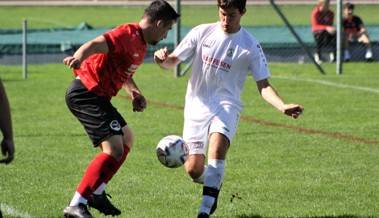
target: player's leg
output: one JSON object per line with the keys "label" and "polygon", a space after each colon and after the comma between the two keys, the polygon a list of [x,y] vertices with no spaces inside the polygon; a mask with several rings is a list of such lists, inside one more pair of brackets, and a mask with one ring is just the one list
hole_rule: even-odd
{"label": "player's leg", "polygon": [[190,154],[187,159],[185,163],[185,170],[187,174],[191,177],[192,181],[201,184],[203,184],[206,170],[207,167],[205,165],[205,154]]}
{"label": "player's leg", "polygon": [[350,60],[350,55],[349,48],[350,40],[349,40],[351,33],[344,32],[343,35],[343,42],[344,52],[343,59],[345,62],[349,62]]}
{"label": "player's leg", "polygon": [[232,141],[235,135],[239,122],[240,112],[236,109],[232,107],[225,107],[218,110],[211,122],[209,129],[209,133],[208,166],[205,177],[204,181],[203,190],[203,194],[201,206],[199,210],[199,216],[201,217],[205,214],[211,214],[215,212],[217,205],[218,197],[225,173],[225,166],[226,155]]}
{"label": "player's leg", "polygon": [[118,171],[126,159],[127,156],[130,151],[134,141],[134,134],[131,128],[127,126],[122,127],[124,135],[122,136],[123,151],[121,156],[121,151],[114,151],[115,149],[108,144],[102,142],[102,148],[103,152],[111,154],[112,153],[118,153],[118,158],[120,158],[116,167],[96,190],[92,194],[88,202],[89,206],[97,209],[106,215],[118,215],[122,212],[112,204],[109,200],[107,196],[110,196],[105,193],[105,189],[108,183]]}
{"label": "player's leg", "polygon": [[373,55],[371,48],[371,42],[369,37],[367,33],[365,32],[363,33],[362,33],[358,39],[359,42],[362,42],[366,44],[366,52],[365,57],[367,61],[372,61]]}
{"label": "player's leg", "polygon": [[105,189],[108,183],[118,171],[126,159],[127,156],[130,151],[134,141],[134,134],[131,128],[127,126],[125,121],[117,111],[112,112],[113,119],[120,120],[123,126],[122,129],[122,135],[117,134],[112,136],[106,140],[101,143],[102,152],[106,153],[114,157],[118,161],[114,168],[109,168],[108,173],[100,186],[92,193],[88,202],[88,205],[98,210],[102,213],[106,215],[118,215],[122,212],[117,208],[109,201],[108,196],[110,197],[110,195],[106,194]]}
{"label": "player's leg", "polygon": [[217,132],[213,132],[210,137],[208,155],[208,162],[207,169],[204,181],[203,190],[203,195],[200,209],[199,210],[199,214],[204,213],[209,214],[213,214],[217,207],[217,201],[218,197],[224,177],[225,173],[225,161],[227,152],[230,144],[228,138],[224,135]]}
{"label": "player's leg", "polygon": [[[120,159],[119,160],[118,165],[114,173],[104,181],[104,183],[93,193],[98,195],[102,194],[105,189],[107,183],[111,180],[114,175],[122,165],[126,159],[127,156],[131,149],[133,145],[134,139],[134,134],[132,130],[129,126],[126,125],[122,128],[123,132],[122,140],[123,146],[123,151],[121,157],[119,156]],[[101,146],[103,152],[107,153],[111,153],[112,152],[109,146]],[[120,155],[120,154],[121,153],[117,154]]]}
{"label": "player's leg", "polygon": [[325,46],[330,54],[330,62],[335,62],[336,54],[336,34],[331,34],[327,32],[325,32],[326,36],[325,37]]}
{"label": "player's leg", "polygon": [[315,60],[318,64],[321,64],[322,62],[322,54],[323,40],[322,31],[316,31],[318,32],[314,32],[313,34],[316,44],[316,52],[314,56]]}
{"label": "player's leg", "polygon": [[86,209],[86,205],[88,204],[88,200],[94,190],[96,190],[105,180],[113,175],[118,165],[124,151],[122,140],[122,131],[121,126],[125,126],[126,123],[111,104],[109,98],[105,97],[100,97],[88,91],[81,82],[80,80],[74,80],[67,91],[66,98],[67,105],[71,111],[84,127],[94,146],[100,146],[108,145],[112,148],[106,152],[100,152],[92,161],[88,166],[74,196],[69,205],[64,210],[65,216],[80,216],[79,212],[84,213],[83,217],[92,217]]}
{"label": "player's leg", "polygon": [[207,118],[201,119],[203,120],[197,119],[193,120],[187,117],[184,121],[183,136],[184,141],[187,143],[189,150],[189,155],[185,163],[184,167],[186,172],[190,177],[192,181],[201,184],[203,184],[205,172],[206,172],[205,159],[207,147],[208,127],[209,123]]}

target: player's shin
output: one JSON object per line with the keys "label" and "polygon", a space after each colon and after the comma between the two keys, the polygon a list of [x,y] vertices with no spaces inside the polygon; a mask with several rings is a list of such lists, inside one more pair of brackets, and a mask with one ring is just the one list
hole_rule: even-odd
{"label": "player's shin", "polygon": [[208,159],[208,166],[207,173],[205,176],[203,191],[202,203],[199,212],[204,212],[208,214],[213,213],[215,209],[216,206],[217,208],[217,200],[220,188],[221,187],[224,176],[225,170],[225,160]]}

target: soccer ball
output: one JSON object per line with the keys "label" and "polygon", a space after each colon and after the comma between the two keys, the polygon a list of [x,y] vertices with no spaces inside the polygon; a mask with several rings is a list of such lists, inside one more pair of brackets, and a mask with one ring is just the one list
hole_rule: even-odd
{"label": "soccer ball", "polygon": [[189,150],[188,146],[182,138],[176,135],[168,135],[160,140],[157,146],[156,151],[158,159],[160,163],[169,168],[176,168],[182,166],[187,159],[188,158]]}

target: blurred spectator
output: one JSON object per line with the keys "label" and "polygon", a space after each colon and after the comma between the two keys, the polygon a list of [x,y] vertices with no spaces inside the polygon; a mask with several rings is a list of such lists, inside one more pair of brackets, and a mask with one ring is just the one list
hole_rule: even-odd
{"label": "blurred spectator", "polygon": [[333,26],[334,20],[334,12],[329,9],[329,5],[330,1],[328,0],[318,0],[318,4],[312,13],[311,17],[312,21],[312,32],[314,36],[317,45],[316,50],[315,59],[317,63],[321,64],[325,60],[322,56],[322,50],[324,49],[330,51],[330,62],[334,62],[336,55],[336,30]]}
{"label": "blurred spectator", "polygon": [[371,44],[370,39],[367,33],[367,29],[365,27],[363,22],[359,16],[354,15],[354,4],[350,3],[346,3],[344,6],[344,15],[342,24],[344,32],[344,61],[350,61],[350,59],[349,46],[350,42],[361,42],[365,43],[367,48],[366,51],[365,57],[367,61],[371,61],[373,60],[373,56],[371,48]]}
{"label": "blurred spectator", "polygon": [[2,141],[1,142],[1,151],[2,155],[7,156],[3,159],[0,159],[0,164],[2,163],[9,164],[14,158],[14,150],[15,152],[13,137],[13,132],[12,128],[11,115],[9,103],[9,102],[2,82],[0,78],[0,129],[2,133],[3,137]]}

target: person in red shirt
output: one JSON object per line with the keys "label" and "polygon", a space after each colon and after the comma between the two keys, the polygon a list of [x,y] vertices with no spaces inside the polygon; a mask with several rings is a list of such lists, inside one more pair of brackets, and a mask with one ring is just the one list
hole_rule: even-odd
{"label": "person in red shirt", "polygon": [[321,64],[325,60],[322,56],[322,49],[326,49],[326,50],[330,51],[330,62],[334,62],[336,55],[336,30],[333,26],[334,20],[334,12],[329,9],[329,0],[318,0],[318,5],[314,10],[311,15],[312,25],[312,31],[314,38],[316,42],[316,50],[315,59],[317,63]]}
{"label": "person in red shirt", "polygon": [[344,15],[342,24],[344,32],[344,61],[350,61],[349,44],[351,42],[352,42],[356,41],[365,43],[367,48],[366,51],[365,57],[367,61],[372,61],[373,59],[373,54],[371,48],[371,42],[367,32],[367,30],[363,22],[360,17],[354,15],[354,4],[348,3],[347,2],[344,6]]}
{"label": "person in red shirt", "polygon": [[95,208],[106,215],[118,216],[122,212],[110,202],[105,191],[106,186],[124,162],[133,144],[134,134],[121,115],[111,103],[111,98],[116,95],[120,89],[124,88],[131,97],[132,101],[133,111],[142,112],[146,107],[146,100],[133,79],[133,75],[144,59],[148,44],[155,45],[164,38],[180,16],[165,0],[154,0],[145,10],[141,20],[137,23],[129,23],[121,25],[86,43],[77,50],[73,56],[67,57],[63,60],[64,64],[73,69],[76,77],[71,83],[66,93],[66,102],[69,109],[84,127],[94,147],[100,147],[101,151],[88,166],[69,205],[63,211],[65,217],[92,218],[87,206]]}

